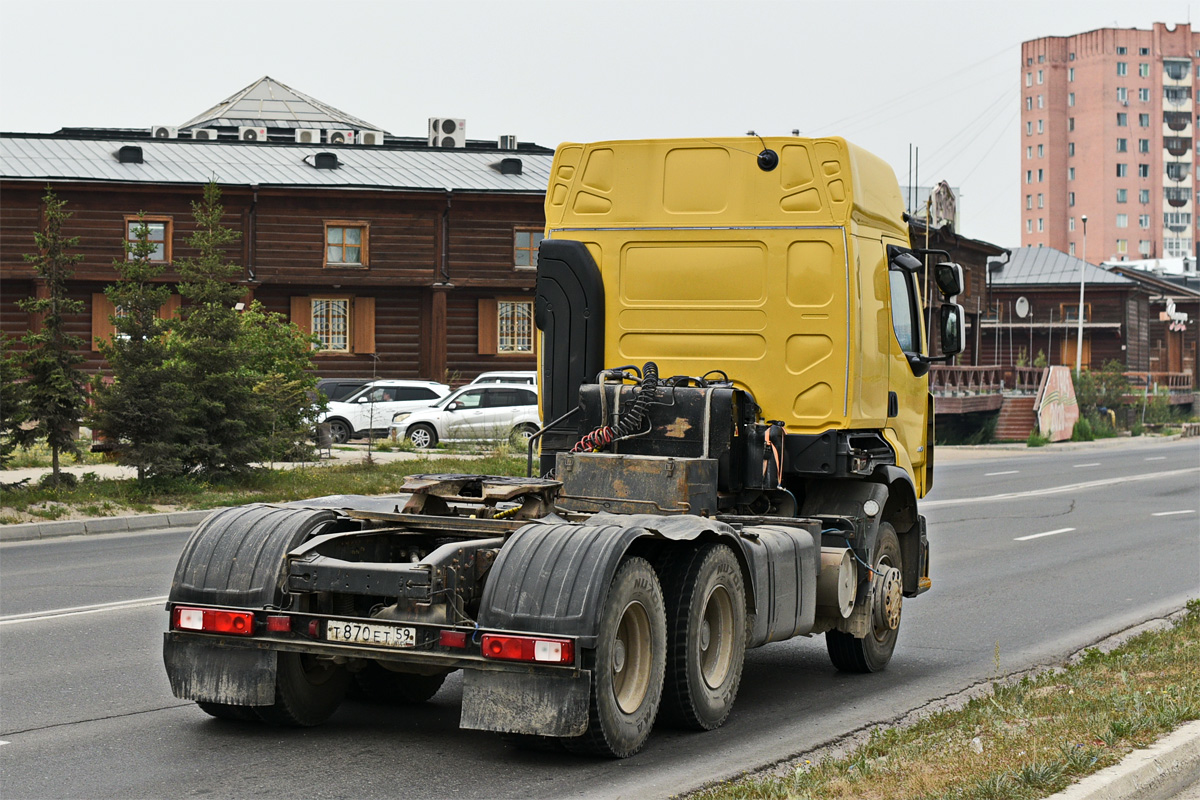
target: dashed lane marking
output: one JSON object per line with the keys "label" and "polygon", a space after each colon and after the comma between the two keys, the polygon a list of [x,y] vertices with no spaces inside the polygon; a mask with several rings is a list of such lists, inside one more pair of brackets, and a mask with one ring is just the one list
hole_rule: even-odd
{"label": "dashed lane marking", "polygon": [[71,616],[109,612],[149,606],[165,603],[167,596],[160,596],[108,603],[66,608],[12,615],[0,617],[0,626],[24,623]]}
{"label": "dashed lane marking", "polygon": [[988,473],[985,473],[985,477],[998,476],[1015,474],[1019,474],[1019,470],[1010,470],[1008,471],[1004,471]]}
{"label": "dashed lane marking", "polygon": [[1073,493],[1089,489],[1140,481],[1155,480],[1192,473],[1200,472],[1200,466],[1154,473],[1144,473],[1096,480],[1059,486],[1036,489],[1020,492],[1012,492],[986,496],[965,497],[961,498],[927,501],[921,502],[922,508],[929,508],[949,506],[961,506],[967,504],[997,502],[1020,498],[1065,493]]}
{"label": "dashed lane marking", "polygon": [[1025,541],[1074,531],[1077,529],[1071,527],[1020,537],[1016,537],[1013,541]]}
{"label": "dashed lane marking", "polygon": [[1188,509],[1186,510],[1182,510],[1159,512],[1152,513],[1152,516],[1159,517],[1188,514],[1196,513],[1194,509]]}
{"label": "dashed lane marking", "polygon": [[1084,468],[1091,467],[1100,466],[1100,462],[1092,462],[1094,463],[1077,464],[1072,466],[1076,468]]}

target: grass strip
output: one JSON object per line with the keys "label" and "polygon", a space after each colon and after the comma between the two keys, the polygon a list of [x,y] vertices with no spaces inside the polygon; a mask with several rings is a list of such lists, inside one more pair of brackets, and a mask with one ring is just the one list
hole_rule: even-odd
{"label": "grass strip", "polygon": [[74,488],[49,489],[34,484],[0,490],[0,524],[18,522],[17,512],[29,514],[40,519],[57,519],[76,511],[87,516],[108,516],[138,512],[150,512],[165,507],[180,509],[203,509],[257,502],[284,502],[338,494],[378,495],[398,492],[407,475],[426,473],[525,475],[526,463],[525,455],[496,453],[482,458],[459,459],[444,458],[304,467],[285,470],[257,469],[250,472],[207,481],[188,478],[140,482],[130,479],[100,479],[86,473]]}
{"label": "grass strip", "polygon": [[1090,648],[1076,663],[1007,685],[994,684],[990,693],[972,700],[960,709],[937,712],[908,727],[876,729],[862,746],[841,758],[793,762],[769,777],[754,777],[724,782],[688,796],[692,800],[727,800],[757,798],[886,800],[896,797],[917,800],[1034,800],[1055,793],[1084,776],[1117,763],[1132,750],[1148,746],[1183,723],[1200,717],[1200,601],[1192,600],[1185,613],[1172,627],[1143,633],[1107,653]]}

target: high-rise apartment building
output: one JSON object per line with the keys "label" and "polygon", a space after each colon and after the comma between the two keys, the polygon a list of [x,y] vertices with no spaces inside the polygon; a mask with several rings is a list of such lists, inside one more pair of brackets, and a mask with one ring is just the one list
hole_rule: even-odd
{"label": "high-rise apartment building", "polygon": [[1194,89],[1200,85],[1200,33],[1193,33],[1188,23],[1170,27],[1156,22],[1151,30],[1106,28],[1066,37],[1045,37],[1022,43],[1020,167],[1022,246],[1048,246],[1083,258],[1084,215],[1087,219],[1087,261],[1194,256],[1197,242],[1196,139],[1200,126]]}

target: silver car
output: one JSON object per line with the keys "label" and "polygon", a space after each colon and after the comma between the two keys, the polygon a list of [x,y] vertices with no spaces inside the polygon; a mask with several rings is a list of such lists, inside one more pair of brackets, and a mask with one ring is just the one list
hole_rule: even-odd
{"label": "silver car", "polygon": [[526,384],[483,383],[467,385],[428,408],[398,413],[393,416],[388,435],[395,439],[406,438],[419,448],[433,447],[440,441],[502,441],[508,439],[528,440],[540,427],[536,387]]}

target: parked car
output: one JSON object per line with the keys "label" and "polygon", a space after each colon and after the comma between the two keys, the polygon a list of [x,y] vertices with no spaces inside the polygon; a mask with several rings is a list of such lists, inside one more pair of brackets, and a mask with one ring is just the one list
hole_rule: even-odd
{"label": "parked car", "polygon": [[327,401],[344,401],[367,384],[372,382],[372,378],[324,378],[318,380],[316,387],[317,392],[324,395]]}
{"label": "parked car", "polygon": [[482,373],[467,385],[486,383],[528,384],[536,385],[536,371],[492,371]]}
{"label": "parked car", "polygon": [[327,410],[317,421],[329,423],[333,443],[343,443],[352,438],[360,438],[372,433],[378,436],[386,436],[389,422],[396,413],[426,407],[449,394],[451,387],[438,382],[419,380],[379,380],[367,384],[344,401],[329,402]]}
{"label": "parked car", "polygon": [[419,448],[433,447],[440,441],[500,441],[511,438],[527,440],[540,428],[536,389],[528,384],[469,384],[428,408],[397,413],[392,420],[388,435],[397,439],[406,438]]}

